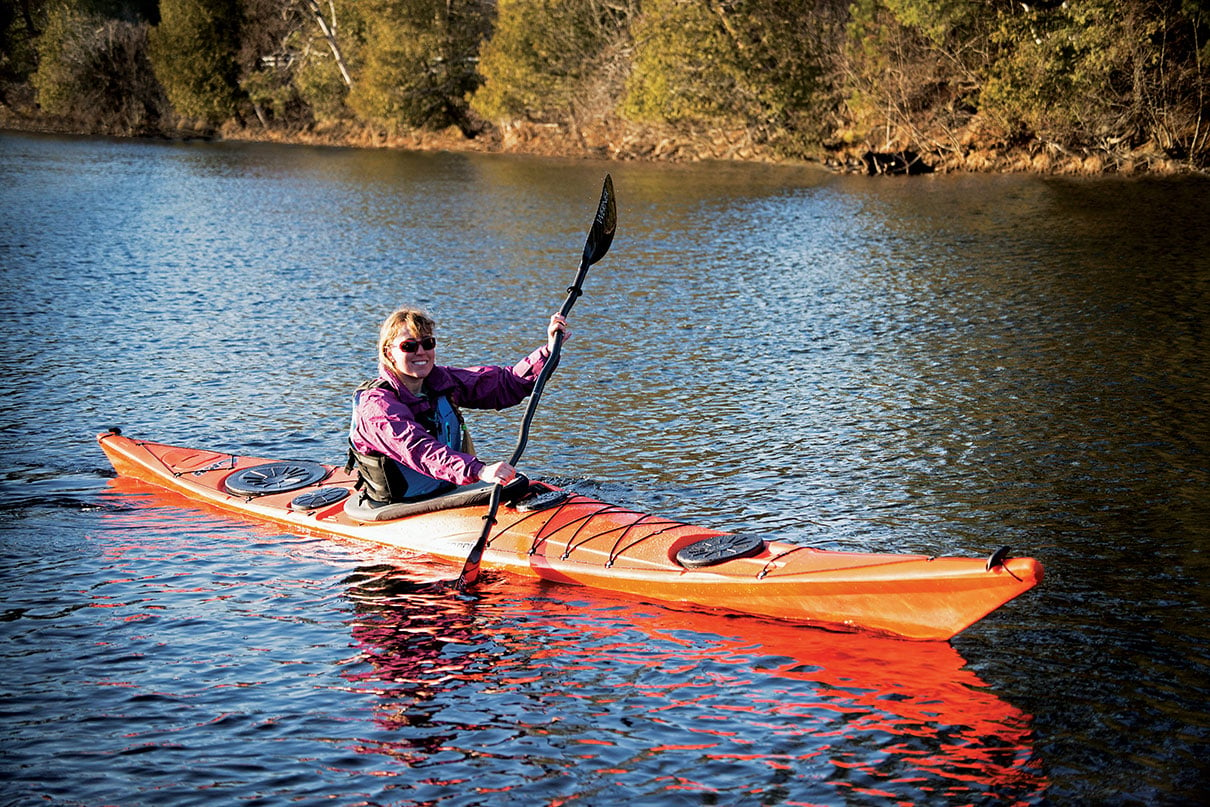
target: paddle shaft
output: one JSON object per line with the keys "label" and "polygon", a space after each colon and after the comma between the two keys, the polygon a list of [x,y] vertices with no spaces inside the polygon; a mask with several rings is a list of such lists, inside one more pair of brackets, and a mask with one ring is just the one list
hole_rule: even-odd
{"label": "paddle shaft", "polygon": [[[530,397],[521,425],[517,444],[508,462],[515,467],[521,458],[527,444],[530,427],[544,388],[548,379],[553,373],[558,363],[564,336],[562,330],[555,333],[554,343],[540,373]],[[566,317],[581,293],[580,286],[589,266],[582,265],[575,284],[568,289],[568,295],[560,311],[561,316]]]}
{"label": "paddle shaft", "polygon": [[[482,555],[491,532],[496,523],[496,518],[504,486],[497,481],[492,488],[483,530],[467,557],[461,574],[456,584],[457,588],[464,589],[475,582],[477,578]],[[563,336],[561,332],[556,334],[555,343],[531,394],[519,433],[518,443],[510,457],[509,464],[515,467],[524,452],[528,439],[528,434],[542,391],[558,360]],[[570,305],[565,305],[563,310],[564,316],[570,308]]]}
{"label": "paddle shaft", "polygon": [[[582,292],[582,284],[591,265],[603,257],[611,244],[616,225],[616,211],[611,177],[607,175],[604,182],[600,203],[586,242],[582,260],[574,282],[568,289],[560,314],[565,318]],[[553,345],[534,386],[520,427],[517,444],[508,463],[515,467],[519,461],[527,444],[530,427],[546,383],[558,364],[563,340],[562,330],[555,333]],[[468,555],[461,573],[454,586],[464,590],[478,578],[480,562],[496,518],[504,485],[498,482],[493,485],[483,529]]]}

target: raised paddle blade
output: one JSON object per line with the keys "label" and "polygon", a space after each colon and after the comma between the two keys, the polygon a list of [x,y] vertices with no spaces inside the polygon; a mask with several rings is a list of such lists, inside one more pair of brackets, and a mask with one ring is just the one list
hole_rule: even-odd
{"label": "raised paddle blade", "polygon": [[583,265],[588,266],[597,262],[606,254],[612,242],[616,228],[616,207],[613,184],[611,175],[607,174],[604,180],[601,196],[596,215],[586,242],[583,255]]}

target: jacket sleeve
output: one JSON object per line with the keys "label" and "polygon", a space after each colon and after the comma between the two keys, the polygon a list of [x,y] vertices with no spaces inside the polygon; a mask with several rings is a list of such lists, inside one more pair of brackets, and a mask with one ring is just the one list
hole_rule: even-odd
{"label": "jacket sleeve", "polygon": [[457,403],[471,408],[490,409],[504,409],[520,403],[532,392],[538,377],[550,354],[549,347],[542,345],[512,367],[495,366],[462,368],[449,368],[450,376],[458,390]]}

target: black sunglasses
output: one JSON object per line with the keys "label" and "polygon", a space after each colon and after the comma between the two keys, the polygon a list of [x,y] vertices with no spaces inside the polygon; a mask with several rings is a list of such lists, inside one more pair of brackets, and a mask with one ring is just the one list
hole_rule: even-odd
{"label": "black sunglasses", "polygon": [[398,343],[399,349],[405,353],[415,353],[419,349],[432,350],[435,346],[437,342],[436,338],[432,336],[426,336],[420,339],[406,339]]}

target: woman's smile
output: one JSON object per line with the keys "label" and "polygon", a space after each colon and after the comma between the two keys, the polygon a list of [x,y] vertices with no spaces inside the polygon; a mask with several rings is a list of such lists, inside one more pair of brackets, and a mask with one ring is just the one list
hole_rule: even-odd
{"label": "woman's smile", "polygon": [[406,364],[410,374],[420,376],[427,375],[433,364],[433,351],[419,352],[409,355],[406,359]]}

